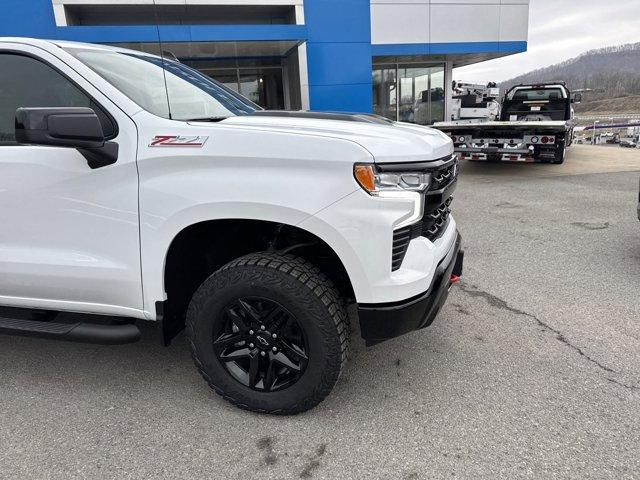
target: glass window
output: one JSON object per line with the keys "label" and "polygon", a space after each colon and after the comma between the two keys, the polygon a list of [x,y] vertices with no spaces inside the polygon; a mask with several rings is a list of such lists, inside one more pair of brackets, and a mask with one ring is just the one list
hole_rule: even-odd
{"label": "glass window", "polygon": [[429,91],[430,111],[430,115],[426,123],[430,125],[436,122],[444,121],[445,113],[445,74],[443,66],[430,67],[430,86]]}
{"label": "glass window", "polygon": [[210,77],[224,85],[226,87],[236,92],[239,92],[238,81],[238,73],[237,69],[204,69],[199,71],[201,71]]}
{"label": "glass window", "polygon": [[108,81],[142,108],[160,117],[181,120],[226,117],[251,113],[260,107],[205,75],[182,64],[157,57],[115,50],[82,48],[67,48],[69,52]]}
{"label": "glass window", "polygon": [[378,115],[388,118],[392,120],[397,120],[396,70],[396,66],[374,66],[373,75],[373,112]]}
{"label": "glass window", "polygon": [[508,99],[530,101],[545,101],[566,98],[565,92],[559,88],[545,88],[537,89],[528,87],[526,88],[516,88],[508,93]]}
{"label": "glass window", "polygon": [[271,110],[280,110],[285,108],[284,95],[283,70],[281,67],[268,67],[252,69],[245,68],[235,69],[203,69],[202,72],[231,89],[239,93],[264,108]]}
{"label": "glass window", "polygon": [[427,125],[444,120],[445,97],[444,80],[444,65],[433,66],[416,64],[407,64],[403,65],[374,66],[373,73],[373,113],[398,121]]}
{"label": "glass window", "polygon": [[399,67],[398,72],[400,90],[399,95],[400,99],[399,104],[399,121],[422,124],[427,124],[429,117],[429,106],[428,102],[429,82],[429,67],[424,68]]}
{"label": "glass window", "polygon": [[239,77],[240,93],[250,99],[254,102],[270,110],[279,110],[284,109],[284,100],[282,68],[266,68],[257,70],[243,69],[240,70]]}
{"label": "glass window", "polygon": [[105,136],[110,137],[115,134],[115,126],[103,111],[90,98],[68,79],[47,64],[31,57],[15,54],[0,54],[0,142],[15,142],[15,114],[18,107],[88,107],[93,109],[100,118]]}

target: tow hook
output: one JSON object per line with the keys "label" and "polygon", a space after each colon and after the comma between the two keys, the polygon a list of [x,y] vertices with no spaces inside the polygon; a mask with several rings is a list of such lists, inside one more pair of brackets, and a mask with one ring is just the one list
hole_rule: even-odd
{"label": "tow hook", "polygon": [[461,278],[461,277],[454,274],[451,274],[450,281],[451,282],[449,282],[451,286],[456,284],[460,282]]}

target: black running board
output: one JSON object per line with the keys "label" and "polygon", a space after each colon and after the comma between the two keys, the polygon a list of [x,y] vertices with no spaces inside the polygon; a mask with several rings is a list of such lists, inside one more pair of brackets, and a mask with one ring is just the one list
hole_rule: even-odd
{"label": "black running board", "polygon": [[69,324],[4,318],[0,317],[0,333],[4,334],[54,339],[73,342],[107,345],[115,345],[133,343],[140,340],[141,333],[137,326],[131,324],[119,325],[109,325],[82,323]]}

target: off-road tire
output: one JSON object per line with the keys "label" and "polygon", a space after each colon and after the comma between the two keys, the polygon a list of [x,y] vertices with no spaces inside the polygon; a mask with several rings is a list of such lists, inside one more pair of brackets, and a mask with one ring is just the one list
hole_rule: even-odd
{"label": "off-road tire", "polygon": [[[272,253],[256,253],[244,256],[229,263],[206,279],[193,296],[188,309],[186,319],[186,334],[196,366],[211,388],[225,399],[238,407],[255,412],[285,415],[296,414],[311,409],[322,401],[333,389],[347,361],[349,342],[349,326],[343,300],[330,280],[316,267],[302,258]],[[216,356],[213,345],[213,319],[231,302],[243,295],[250,294],[274,300],[288,309],[305,332],[310,347],[306,369],[298,381],[286,389],[272,392],[260,392],[243,385],[231,376]]]}

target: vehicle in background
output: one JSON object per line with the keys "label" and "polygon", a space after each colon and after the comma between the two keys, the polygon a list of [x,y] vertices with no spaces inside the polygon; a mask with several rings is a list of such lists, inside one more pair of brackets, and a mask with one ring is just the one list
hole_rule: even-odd
{"label": "vehicle in background", "polygon": [[499,101],[500,91],[496,84],[492,82],[485,84],[476,84],[464,82],[454,82],[453,84],[452,109],[451,120],[455,121],[464,120],[489,121],[496,120],[500,114],[500,105]]}
{"label": "vehicle in background", "polygon": [[632,140],[620,140],[619,145],[620,147],[627,148],[636,148],[637,146],[636,142],[635,142]]}
{"label": "vehicle in background", "polygon": [[601,140],[604,140],[604,143],[611,144],[618,144],[620,141],[620,137],[619,133],[609,132],[605,133],[601,135]]}
{"label": "vehicle in background", "polygon": [[486,161],[541,162],[560,164],[564,162],[566,151],[573,141],[574,115],[572,104],[581,102],[581,94],[577,93],[573,96],[564,83],[557,82],[546,84],[524,85],[514,86],[506,92],[503,99],[499,121],[459,121],[435,123],[434,127],[439,129],[451,136],[456,151],[462,159]]}

